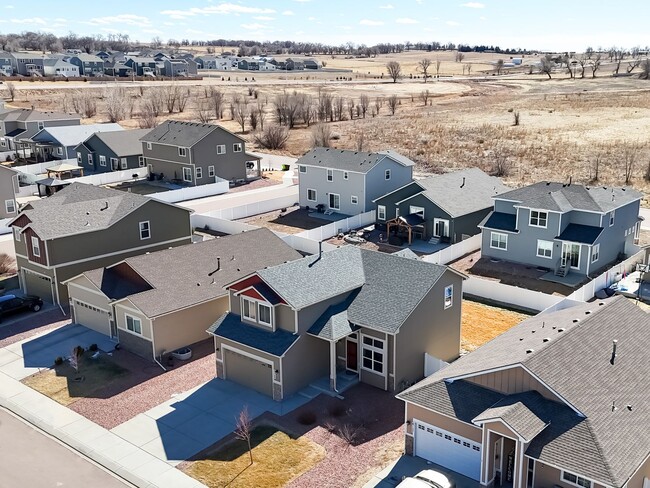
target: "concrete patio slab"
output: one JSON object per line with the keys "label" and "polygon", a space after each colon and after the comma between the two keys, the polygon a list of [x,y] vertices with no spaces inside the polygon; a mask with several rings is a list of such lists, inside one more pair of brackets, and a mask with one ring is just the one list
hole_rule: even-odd
{"label": "concrete patio slab", "polygon": [[21,359],[22,357],[21,355],[11,351],[7,348],[3,348],[5,349],[0,349],[0,367],[1,367],[10,363]]}
{"label": "concrete patio slab", "polygon": [[118,426],[110,431],[127,441],[139,447],[140,447],[171,430],[171,428],[151,418],[144,414],[141,414],[128,421]]}
{"label": "concrete patio slab", "polygon": [[171,404],[165,403],[146,412],[147,416],[155,420],[172,428],[175,428],[200,414],[201,410],[187,403],[179,401]]}

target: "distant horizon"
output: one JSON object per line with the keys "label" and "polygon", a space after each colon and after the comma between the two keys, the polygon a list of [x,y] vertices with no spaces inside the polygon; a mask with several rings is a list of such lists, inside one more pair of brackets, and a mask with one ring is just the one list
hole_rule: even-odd
{"label": "distant horizon", "polygon": [[[502,49],[522,49],[541,52],[583,52],[587,47],[607,49],[615,45],[629,50],[636,46],[645,48],[647,44],[644,15],[626,15],[624,20],[614,23],[611,19],[611,7],[599,2],[547,0],[543,6],[510,0],[486,0],[481,2],[458,0],[408,0],[392,1],[360,0],[356,2],[337,0],[246,0],[239,1],[191,0],[182,3],[169,0],[135,2],[123,0],[116,0],[100,7],[93,2],[82,3],[65,0],[56,2],[37,0],[22,4],[0,6],[0,34],[18,34],[25,31],[50,33],[60,37],[72,32],[80,36],[127,34],[132,42],[150,43],[152,38],[160,37],[165,45],[169,39],[203,41],[220,39],[271,42],[278,40],[336,45],[349,43],[371,46],[381,43],[403,44],[411,42],[497,46]],[[616,3],[616,12],[643,12],[644,3],[638,0],[622,0]]]}

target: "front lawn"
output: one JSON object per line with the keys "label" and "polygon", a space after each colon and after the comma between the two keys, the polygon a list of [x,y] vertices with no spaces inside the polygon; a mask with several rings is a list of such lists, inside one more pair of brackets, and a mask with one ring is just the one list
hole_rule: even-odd
{"label": "front lawn", "polygon": [[116,364],[112,358],[101,352],[97,358],[92,358],[93,352],[85,351],[81,360],[78,373],[67,361],[48,370],[44,370],[22,380],[24,384],[56,401],[61,404],[67,406],[82,398],[94,397],[97,392],[116,380],[129,374],[129,371]]}
{"label": "front lawn", "polygon": [[262,486],[266,488],[281,487],[311,469],[325,457],[325,449],[319,445],[305,437],[295,439],[274,427],[260,426],[254,429],[252,437],[253,455],[253,462],[251,466],[246,442],[236,440],[207,453],[202,459],[189,462],[182,469],[185,473],[212,488],[228,486],[235,488],[256,488]]}

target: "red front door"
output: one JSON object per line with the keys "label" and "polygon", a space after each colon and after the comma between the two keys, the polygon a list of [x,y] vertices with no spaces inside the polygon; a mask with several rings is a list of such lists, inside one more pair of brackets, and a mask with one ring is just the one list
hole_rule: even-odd
{"label": "red front door", "polygon": [[347,352],[346,356],[347,358],[347,369],[354,371],[358,371],[357,358],[357,342],[347,340],[346,343],[347,344],[346,348]]}

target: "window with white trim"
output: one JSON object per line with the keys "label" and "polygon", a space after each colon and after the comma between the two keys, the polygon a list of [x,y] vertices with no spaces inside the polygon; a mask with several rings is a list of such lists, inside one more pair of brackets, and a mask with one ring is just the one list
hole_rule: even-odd
{"label": "window with white trim", "polygon": [[241,143],[234,143],[233,146],[233,151],[236,152],[242,152],[243,150],[243,144]]}
{"label": "window with white trim", "polygon": [[599,257],[600,244],[597,244],[593,246],[592,251],[592,255],[591,262],[593,263],[597,261],[598,261]]}
{"label": "window with white trim", "polygon": [[609,215],[609,225],[610,227],[614,225],[615,219],[615,210],[612,210]]}
{"label": "window with white trim", "polygon": [[143,240],[149,239],[151,237],[150,228],[150,222],[148,221],[144,221],[139,223],[139,227],[140,239]]}
{"label": "window with white trim", "polygon": [[118,159],[116,158],[110,158],[111,169],[116,170],[118,169]]}
{"label": "window with white trim", "polygon": [[195,171],[197,180],[198,179],[202,179],[202,168],[200,167],[196,167]]}
{"label": "window with white trim", "polygon": [[506,234],[495,232],[491,232],[490,241],[490,247],[496,249],[507,250],[508,235]]}
{"label": "window with white trim", "polygon": [[43,130],[44,128],[44,122],[38,122],[38,128],[39,130]]}
{"label": "window with white trim", "polygon": [[272,311],[271,307],[265,304],[258,302],[258,322],[263,325],[272,326]]}
{"label": "window with white trim", "polygon": [[32,249],[32,253],[35,257],[39,257],[41,256],[40,249],[40,243],[38,238],[32,235],[31,240]]}
{"label": "window with white trim", "polygon": [[7,144],[5,139],[4,138],[0,138],[0,147],[6,147]]}
{"label": "window with white trim", "polygon": [[343,178],[344,180],[348,180],[349,178],[348,172],[346,171],[344,171],[343,174]]}
{"label": "window with white trim", "polygon": [[15,213],[16,209],[15,206],[15,202],[13,199],[9,199],[5,201],[5,207],[6,213],[12,214]]}
{"label": "window with white trim", "polygon": [[82,154],[81,152],[77,152],[77,159],[78,163],[82,163]]}
{"label": "window with white trim", "polygon": [[537,251],[536,255],[539,257],[551,259],[553,254],[553,249],[554,243],[551,241],[541,240],[537,240]]}
{"label": "window with white trim", "polygon": [[386,207],[383,205],[378,205],[377,208],[377,216],[378,220],[385,220],[386,218]]}
{"label": "window with white trim", "polygon": [[425,209],[422,207],[416,206],[412,206],[412,204],[409,208],[409,214],[415,214],[421,216],[424,220]]}
{"label": "window with white trim", "polygon": [[138,160],[139,167],[145,167],[146,165],[146,161],[144,157],[145,156],[140,156],[139,155]]}
{"label": "window with white trim", "polygon": [[306,166],[302,165],[299,165],[299,172],[302,173],[306,173],[307,171],[307,170]]}
{"label": "window with white trim", "polygon": [[358,204],[358,196],[352,195],[351,198],[351,204],[355,204],[354,205]]}
{"label": "window with white trim", "polygon": [[121,158],[120,163],[120,167],[123,171],[124,170],[128,168],[128,159],[126,158]]}
{"label": "window with white trim", "polygon": [[152,143],[148,142],[146,144],[147,150],[152,150]]}
{"label": "window with white trim", "polygon": [[208,173],[209,177],[214,177],[215,175],[215,167],[213,165],[209,165],[211,166],[208,166]]}
{"label": "window with white trim", "polygon": [[327,169],[327,180],[328,182],[332,182],[333,180],[333,170],[331,169]]}
{"label": "window with white trim", "polygon": [[314,189],[308,189],[307,192],[307,200],[310,201],[314,201],[314,203],[317,199],[317,191]]}
{"label": "window with white trim", "polygon": [[141,320],[140,319],[127,314],[125,314],[125,318],[126,326],[127,330],[140,335],[142,334]]}
{"label": "window with white trim", "polygon": [[535,210],[530,210],[530,216],[529,225],[535,227],[546,228],[548,219],[548,214],[549,213]]}
{"label": "window with white trim", "polygon": [[225,154],[226,152],[226,146],[224,145],[217,145],[216,148],[217,155]]}
{"label": "window with white trim", "polygon": [[444,308],[447,309],[453,306],[453,285],[450,285],[445,287],[444,292]]}
{"label": "window with white trim", "polygon": [[183,170],[183,180],[187,182],[192,182],[192,169],[188,167],[184,167]]}
{"label": "window with white trim", "polygon": [[92,154],[88,154],[87,157],[87,161],[89,165],[93,165],[93,156]]}
{"label": "window with white trim", "polygon": [[99,165],[102,166],[106,166],[106,157],[102,155],[100,155],[99,158]]}
{"label": "window with white trim", "polygon": [[592,488],[592,482],[587,479],[572,473],[566,471],[562,471],[562,480],[576,486],[583,488]]}
{"label": "window with white trim", "polygon": [[391,171],[390,169],[386,169],[385,172],[385,180],[390,180],[391,178]]}
{"label": "window with white trim", "polygon": [[178,155],[181,157],[186,157],[187,155],[187,148],[183,147],[179,147],[178,150]]}
{"label": "window with white trim", "polygon": [[14,237],[17,242],[20,242],[21,240],[21,229],[17,227],[14,227],[13,229]]}
{"label": "window with white trim", "polygon": [[362,345],[362,361],[361,368],[379,374],[384,374],[384,359],[385,355],[384,344],[385,344],[383,340],[367,336],[363,336]]}
{"label": "window with white trim", "polygon": [[63,155],[63,148],[61,147],[57,147],[57,154],[59,155]]}
{"label": "window with white trim", "polygon": [[257,321],[257,313],[256,301],[252,300],[242,296],[242,316],[252,321]]}

